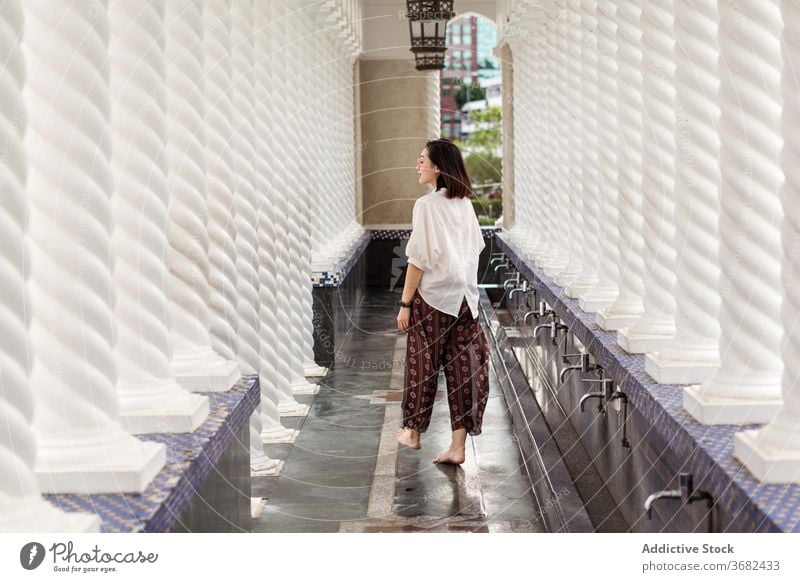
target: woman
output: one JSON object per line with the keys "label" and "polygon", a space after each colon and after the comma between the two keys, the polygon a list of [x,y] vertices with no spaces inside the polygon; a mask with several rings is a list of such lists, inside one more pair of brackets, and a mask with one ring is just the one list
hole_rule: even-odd
{"label": "woman", "polygon": [[397,321],[398,329],[408,333],[403,404],[403,423],[397,434],[398,443],[420,450],[420,434],[426,431],[429,424],[441,365],[445,369],[448,401],[451,419],[452,439],[449,449],[433,458],[435,463],[464,463],[466,435],[480,435],[488,393],[488,350],[485,336],[478,319],[478,298],[477,275],[479,255],[485,244],[470,199],[470,180],[459,149],[446,138],[428,142],[419,157],[417,168],[420,184],[430,184],[435,190],[417,199],[413,210],[412,233],[407,245],[408,267]]}

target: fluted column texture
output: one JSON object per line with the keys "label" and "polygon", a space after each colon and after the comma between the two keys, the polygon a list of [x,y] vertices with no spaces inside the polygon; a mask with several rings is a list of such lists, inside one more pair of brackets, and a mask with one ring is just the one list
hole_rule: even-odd
{"label": "fluted column texture", "polygon": [[618,115],[617,158],[618,168],[620,253],[619,260],[620,276],[618,296],[609,307],[602,309],[599,313],[612,321],[614,316],[635,317],[641,314],[643,307],[644,243],[642,235],[642,162],[641,155],[643,139],[642,132],[642,76],[641,71],[642,53],[641,8],[638,2],[630,0],[620,0],[617,4],[617,25]]}
{"label": "fluted column texture", "polygon": [[279,24],[282,13],[278,3],[266,4],[255,2],[255,88],[256,108],[255,119],[257,146],[256,169],[256,188],[260,198],[258,227],[259,245],[259,311],[261,346],[261,381],[278,391],[278,409],[281,414],[296,414],[304,409],[294,398],[291,390],[292,368],[298,364],[291,342],[288,295],[289,291],[288,264],[284,248],[286,244],[286,197],[290,191],[285,182],[286,168],[275,153],[286,141],[280,122],[280,102],[272,92],[282,81],[275,71],[278,54],[284,40]]}
{"label": "fluted column texture", "polygon": [[676,88],[678,103],[678,125],[676,137],[676,250],[678,254],[676,296],[676,338],[659,354],[670,361],[708,365],[718,363],[719,311],[720,300],[718,288],[719,269],[719,205],[720,171],[719,153],[720,149],[719,122],[720,57],[717,36],[719,17],[716,0],[676,0],[676,31],[677,51]]}
{"label": "fluted column texture", "polygon": [[537,249],[537,264],[545,265],[553,261],[557,251],[556,247],[555,224],[553,218],[555,201],[558,188],[555,171],[557,161],[554,151],[555,132],[552,123],[552,102],[554,65],[549,47],[548,23],[537,23],[533,32],[533,43],[536,62],[535,110],[539,120],[531,138],[537,145],[537,159],[533,161],[538,167],[539,181],[540,185],[536,201],[536,211],[538,215],[538,226],[541,230],[541,244]]}
{"label": "fluted column texture", "polygon": [[596,287],[581,295],[581,307],[587,311],[594,311],[609,304],[618,293],[620,233],[618,229],[619,215],[618,208],[619,204],[617,146],[619,127],[618,115],[617,56],[617,24],[616,3],[612,0],[600,0],[596,3],[597,75],[596,111],[597,115],[598,212],[598,229],[599,243],[597,272],[599,280]]}
{"label": "fluted column texture", "polygon": [[[30,214],[31,268],[30,293],[32,316],[29,338],[36,361],[29,377],[37,398],[34,419],[38,449],[36,469],[42,490],[48,492],[140,491],[164,462],[164,445],[140,442],[123,430],[120,424],[114,345],[112,265],[110,258],[112,223],[110,198],[112,189],[108,55],[109,25],[106,2],[97,2],[92,11],[73,4],[28,1],[26,8],[25,54],[29,73],[25,99],[29,106],[29,130],[26,136],[30,163]],[[136,464],[146,457],[153,464],[142,474]],[[116,471],[132,471],[116,480]]]}
{"label": "fluted column texture", "polygon": [[[779,190],[784,177],[778,160],[782,144],[780,126],[781,104],[780,78],[781,66],[781,18],[778,0],[751,0],[734,5],[720,4],[720,49],[722,58],[720,95],[721,107],[720,130],[721,149],[720,234],[720,284],[721,306],[719,318],[721,333],[719,345],[721,364],[714,376],[701,387],[704,393],[723,397],[780,398],[781,358],[781,329],[779,317],[781,306],[781,250],[780,228],[782,213]],[[794,128],[785,126],[790,134]]]}
{"label": "fluted column texture", "polygon": [[233,135],[231,42],[231,0],[205,0],[203,4],[203,27],[205,118],[205,151],[208,221],[207,226],[208,234],[210,329],[211,345],[215,352],[229,360],[235,360],[238,352],[236,331],[237,307],[236,237],[232,148]]}
{"label": "fluted column texture", "polygon": [[566,193],[566,205],[563,211],[561,228],[569,261],[562,271],[557,274],[556,281],[560,284],[572,283],[583,270],[585,249],[584,244],[583,189],[582,179],[583,165],[582,153],[583,129],[581,122],[581,57],[579,19],[578,11],[580,2],[576,0],[568,0],[564,4],[559,18],[558,33],[558,55],[562,76],[561,80],[563,89],[561,114],[563,127],[564,168],[568,187]]}
{"label": "fluted column texture", "polygon": [[557,55],[561,49],[558,44],[558,22],[552,18],[547,21],[546,34],[547,38],[548,94],[547,120],[552,138],[551,153],[548,157],[551,164],[550,185],[553,195],[550,208],[552,212],[548,217],[551,227],[549,233],[554,241],[554,252],[549,261],[543,264],[546,273],[552,274],[561,270],[567,263],[568,244],[565,240],[564,229],[566,225],[568,196],[569,185],[566,172],[566,155],[563,142],[565,130],[563,120],[565,115],[563,105],[564,71]]}
{"label": "fluted column texture", "polygon": [[68,514],[61,512],[41,498],[33,470],[36,454],[36,444],[32,424],[34,413],[34,399],[30,384],[31,360],[28,351],[28,329],[30,320],[26,287],[29,271],[24,259],[27,251],[26,222],[28,203],[25,189],[27,163],[23,141],[26,123],[26,115],[21,96],[25,75],[25,67],[20,44],[24,19],[20,1],[9,1],[0,5],[0,59],[4,64],[4,73],[0,87],[0,98],[5,106],[0,110],[0,135],[4,148],[0,163],[0,229],[3,239],[0,249],[0,274],[4,287],[0,295],[0,327],[3,331],[0,347],[0,428],[0,502],[0,532],[47,531],[97,531],[99,524],[94,516]]}
{"label": "fluted column texture", "polygon": [[[286,364],[287,377],[281,380],[278,409],[282,415],[301,413],[304,408],[294,398],[291,385],[302,364],[294,344],[294,334],[292,330],[292,313],[293,301],[289,296],[292,291],[292,259],[297,251],[289,240],[291,227],[290,210],[291,198],[294,194],[292,187],[291,165],[286,157],[290,146],[271,148],[270,198],[276,234],[275,240],[280,242],[275,247],[277,309],[275,323],[278,336],[277,345],[281,362]],[[291,41],[283,20],[289,10],[285,1],[270,3],[271,20],[284,24],[271,27],[270,42],[270,89],[269,110],[283,113],[272,118],[270,136],[274,144],[291,144],[291,139],[285,120],[289,106],[285,88],[289,67],[283,62],[287,57],[288,45]]]}
{"label": "fluted column texture", "polygon": [[[174,349],[173,368],[180,382],[189,389],[228,390],[238,376],[238,366],[214,352],[211,346],[209,302],[210,298],[208,250],[209,246],[207,193],[204,142],[206,138],[205,117],[202,5],[190,0],[175,0],[167,3],[167,55],[169,63],[167,78],[169,188],[172,194],[169,210],[169,231],[170,251],[172,336]],[[215,236],[221,236],[217,230]]]}
{"label": "fluted column texture", "polygon": [[580,79],[575,89],[581,115],[576,119],[582,131],[581,140],[577,145],[580,149],[582,171],[580,177],[581,208],[580,212],[582,225],[580,229],[582,236],[581,246],[583,250],[582,263],[582,271],[569,287],[572,296],[577,296],[596,285],[598,281],[597,269],[599,256],[600,206],[600,182],[598,162],[598,154],[600,147],[597,137],[598,126],[597,87],[598,80],[597,25],[597,2],[593,0],[580,1],[572,0],[571,5],[576,30],[580,30],[580,37],[575,36],[569,41],[573,57],[581,66],[572,74]]}
{"label": "fluted column texture", "polygon": [[208,415],[208,398],[187,394],[175,380],[171,366],[172,348],[168,323],[169,274],[165,259],[169,248],[166,234],[169,198],[165,152],[166,133],[164,84],[166,63],[164,51],[163,26],[165,3],[161,0],[142,5],[131,1],[116,2],[110,7],[111,43],[110,47],[112,112],[111,128],[114,144],[112,162],[117,181],[113,198],[114,232],[112,243],[116,299],[114,310],[117,329],[115,354],[119,372],[118,387],[123,420],[132,432],[184,432],[195,429]]}
{"label": "fluted column texture", "polygon": [[[756,444],[774,457],[793,458],[792,465],[780,475],[776,474],[767,480],[776,481],[798,480],[800,473],[797,460],[800,449],[800,393],[798,387],[800,380],[800,338],[797,332],[800,321],[800,286],[797,281],[800,270],[800,207],[797,196],[800,183],[800,139],[796,130],[800,123],[800,96],[797,91],[798,73],[800,66],[800,7],[793,3],[785,2],[780,5],[784,26],[782,37],[782,52],[783,64],[781,82],[783,111],[780,125],[784,128],[784,142],[780,159],[786,179],[779,192],[784,214],[781,230],[782,252],[782,289],[784,293],[781,309],[783,328],[782,354],[783,370],[781,378],[783,405],[777,416],[757,433]],[[774,12],[770,11],[770,20],[774,23]]]}
{"label": "fluted column texture", "polygon": [[644,220],[643,232],[645,246],[644,311],[640,318],[625,332],[628,337],[640,336],[668,338],[674,335],[674,321],[675,301],[674,292],[677,257],[675,246],[675,133],[676,126],[674,0],[654,0],[643,4],[642,21],[644,127],[645,131],[642,162],[644,203],[642,209]]}

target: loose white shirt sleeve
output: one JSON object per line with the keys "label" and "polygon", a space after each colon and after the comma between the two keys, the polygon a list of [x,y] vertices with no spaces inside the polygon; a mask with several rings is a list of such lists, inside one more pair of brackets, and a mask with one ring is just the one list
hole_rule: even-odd
{"label": "loose white shirt sleeve", "polygon": [[424,271],[418,289],[423,299],[434,308],[457,318],[463,300],[466,299],[473,316],[477,317],[479,296],[477,284],[477,272],[480,253],[485,245],[480,227],[469,198],[447,199],[445,189],[440,189],[427,194],[416,201],[412,216],[412,232],[405,250],[409,262]]}

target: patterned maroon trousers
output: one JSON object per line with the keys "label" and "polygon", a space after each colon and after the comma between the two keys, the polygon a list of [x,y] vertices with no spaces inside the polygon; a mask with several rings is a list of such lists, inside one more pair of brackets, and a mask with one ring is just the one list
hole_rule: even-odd
{"label": "patterned maroon trousers", "polygon": [[413,298],[408,331],[405,374],[405,386],[402,406],[403,412],[403,427],[425,432],[429,426],[434,400],[436,394],[440,367],[444,365],[452,430],[463,428],[471,435],[481,434],[483,415],[489,394],[488,349],[486,338],[478,318],[473,318],[465,298],[462,302],[458,318],[432,308],[416,291]]}

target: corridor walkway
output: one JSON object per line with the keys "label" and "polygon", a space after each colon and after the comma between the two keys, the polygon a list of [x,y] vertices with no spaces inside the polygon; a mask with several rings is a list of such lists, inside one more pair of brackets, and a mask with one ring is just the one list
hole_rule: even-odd
{"label": "corridor walkway", "polygon": [[544,531],[521,463],[505,403],[493,375],[483,434],[467,441],[467,461],[460,467],[432,464],[432,458],[449,444],[449,422],[442,374],[431,429],[424,435],[420,452],[397,447],[393,436],[400,420],[405,335],[397,333],[395,325],[397,294],[371,289],[353,315],[334,369],[320,382],[320,394],[297,397],[312,406],[307,417],[282,417],[285,426],[300,429],[294,444],[265,444],[268,457],[286,460],[279,477],[253,477],[253,496],[265,498],[262,513],[255,522],[254,532],[398,532],[415,531],[438,532],[535,532]]}

